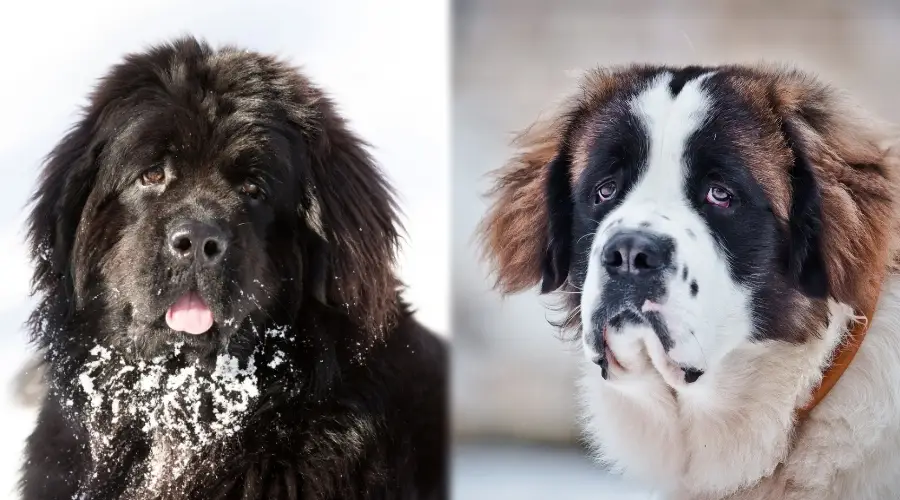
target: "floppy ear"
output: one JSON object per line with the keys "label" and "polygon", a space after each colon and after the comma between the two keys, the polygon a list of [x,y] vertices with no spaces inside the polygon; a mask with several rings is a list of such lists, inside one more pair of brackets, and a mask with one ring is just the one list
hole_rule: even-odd
{"label": "floppy ear", "polygon": [[562,130],[557,121],[537,122],[516,139],[519,152],[509,163],[496,172],[495,185],[488,195],[496,198],[482,223],[480,233],[485,255],[496,274],[496,287],[504,293],[515,293],[542,283],[541,290],[543,294],[558,289],[566,280],[569,270],[572,205],[568,155],[561,150]]}
{"label": "floppy ear", "polygon": [[519,150],[516,156],[495,173],[494,187],[488,194],[495,199],[479,229],[484,254],[496,276],[495,287],[505,294],[516,293],[542,282],[541,293],[556,291],[566,283],[570,269],[573,210],[572,187],[573,170],[571,145],[574,135],[590,114],[605,105],[618,90],[631,84],[640,76],[656,70],[648,66],[633,65],[590,70],[583,75],[580,85],[581,91],[568,98],[555,118],[537,122],[517,138],[515,145]]}
{"label": "floppy ear", "polygon": [[887,269],[891,266],[897,249],[898,217],[896,198],[898,191],[898,157],[896,149],[891,148],[896,139],[896,129],[868,115],[837,92],[796,71],[779,71],[772,88],[783,123],[783,130],[795,157],[791,175],[792,196],[789,270],[803,291],[812,296],[828,295],[861,311],[873,310]]}
{"label": "floppy ear", "polygon": [[824,260],[822,236],[822,205],[821,192],[812,167],[803,147],[802,142],[790,121],[783,121],[782,130],[793,157],[793,164],[789,173],[792,197],[788,219],[789,233],[786,264],[788,276],[804,294],[810,297],[822,299],[827,298],[829,292],[828,273]]}
{"label": "floppy ear", "polygon": [[77,228],[97,174],[96,160],[105,143],[94,132],[97,112],[89,112],[57,145],[48,156],[39,179],[38,187],[32,201],[28,235],[31,257],[35,267],[32,284],[35,292],[62,291],[67,299],[72,299],[74,279],[71,263],[72,251],[76,238]]}
{"label": "floppy ear", "polygon": [[569,271],[572,247],[572,228],[573,206],[569,155],[567,151],[561,149],[547,167],[548,173],[545,185],[545,191],[548,220],[546,251],[544,256],[541,289],[541,293],[545,294],[559,289],[567,280]]}
{"label": "floppy ear", "polygon": [[[374,161],[365,149],[366,145],[349,130],[328,99],[320,94],[313,99],[316,115],[307,119],[310,163],[307,191],[310,201],[307,220],[321,239],[319,248],[311,253],[320,257],[319,270],[311,269],[313,294],[329,304],[346,310],[360,325],[373,331],[389,327],[396,318],[400,283],[395,273],[394,265],[399,243],[399,226],[394,194]],[[306,264],[316,267],[316,262]]]}
{"label": "floppy ear", "polygon": [[45,351],[44,356],[49,359],[71,350],[47,349],[53,345],[77,341],[58,327],[75,312],[77,301],[75,268],[72,262],[79,222],[95,181],[97,172],[96,160],[105,143],[94,129],[99,113],[90,110],[77,125],[59,142],[46,159],[39,177],[37,190],[31,201],[32,205],[28,223],[28,239],[33,266],[32,291],[41,297],[28,322],[32,340]]}

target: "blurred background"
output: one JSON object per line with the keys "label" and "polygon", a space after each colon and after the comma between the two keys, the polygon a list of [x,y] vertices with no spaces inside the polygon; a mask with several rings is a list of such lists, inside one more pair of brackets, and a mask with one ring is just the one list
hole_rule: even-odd
{"label": "blurred background", "polygon": [[216,45],[228,43],[279,55],[305,68],[306,74],[332,94],[351,126],[373,146],[373,153],[400,193],[408,236],[401,260],[401,273],[409,288],[407,297],[418,310],[419,319],[443,335],[449,333],[449,227],[448,6],[443,0],[328,1],[152,0],[83,0],[76,2],[38,0],[34,2],[4,2],[0,22],[0,46],[4,47],[0,86],[3,101],[0,117],[0,319],[0,499],[12,498],[20,462],[22,441],[32,428],[33,410],[18,404],[11,396],[11,380],[27,359],[23,323],[33,304],[28,297],[31,268],[25,253],[23,224],[26,206],[42,159],[75,121],[91,87],[122,55],[182,34],[194,34]]}
{"label": "blurred background", "polygon": [[454,429],[456,438],[454,498],[464,500],[504,498],[588,500],[649,498],[648,492],[611,478],[583,457],[576,421],[574,348],[558,340],[557,333],[546,323],[548,313],[536,291],[503,300],[491,291],[486,269],[479,261],[472,235],[487,206],[481,195],[490,187],[484,175],[508,159],[513,135],[544,114],[552,112],[563,97],[577,89],[578,77],[586,68],[635,62],[682,64],[703,64],[770,61],[791,62],[854,94],[863,105],[893,121],[900,123],[900,3],[894,0],[699,1],[669,0],[594,1],[558,0],[455,0],[453,4],[452,144],[453,208],[452,271],[454,356]]}

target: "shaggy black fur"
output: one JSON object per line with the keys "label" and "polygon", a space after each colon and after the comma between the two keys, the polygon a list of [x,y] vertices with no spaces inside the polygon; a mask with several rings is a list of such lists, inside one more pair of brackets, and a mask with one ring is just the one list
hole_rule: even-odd
{"label": "shaggy black fur", "polygon": [[[49,155],[37,191],[29,225],[36,293],[41,300],[30,322],[34,343],[44,355],[48,392],[29,441],[21,485],[24,499],[437,499],[446,497],[446,356],[444,343],[414,321],[402,298],[393,266],[399,234],[391,191],[360,142],[347,128],[326,96],[293,68],[271,57],[232,48],[214,49],[197,40],[185,38],[129,56],[101,81],[80,121]],[[227,239],[222,260],[213,265],[184,264],[170,255],[172,226],[191,220],[217,227]],[[202,296],[215,316],[214,327],[202,335],[181,334],[166,327],[164,313],[181,295],[192,290]]]}

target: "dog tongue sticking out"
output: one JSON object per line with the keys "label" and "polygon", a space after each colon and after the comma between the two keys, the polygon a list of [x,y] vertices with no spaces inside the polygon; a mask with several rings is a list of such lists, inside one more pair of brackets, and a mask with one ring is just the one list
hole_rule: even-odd
{"label": "dog tongue sticking out", "polygon": [[196,335],[204,333],[212,327],[213,323],[213,315],[210,309],[197,292],[189,291],[179,298],[168,310],[166,314],[166,322],[168,326],[174,330]]}

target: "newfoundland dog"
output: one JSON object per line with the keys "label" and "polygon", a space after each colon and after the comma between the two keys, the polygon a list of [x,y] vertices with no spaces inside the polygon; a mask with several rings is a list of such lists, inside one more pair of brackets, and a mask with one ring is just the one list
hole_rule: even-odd
{"label": "newfoundland dog", "polygon": [[40,300],[29,322],[33,339],[44,358],[47,391],[28,447],[21,485],[24,499],[436,499],[446,497],[446,348],[442,341],[416,322],[400,295],[401,284],[394,270],[399,228],[391,189],[357,137],[351,132],[324,93],[296,70],[275,58],[231,47],[215,49],[197,39],[185,38],[126,57],[99,83],[80,121],[48,156],[33,203],[28,236],[35,268],[33,287]]}

